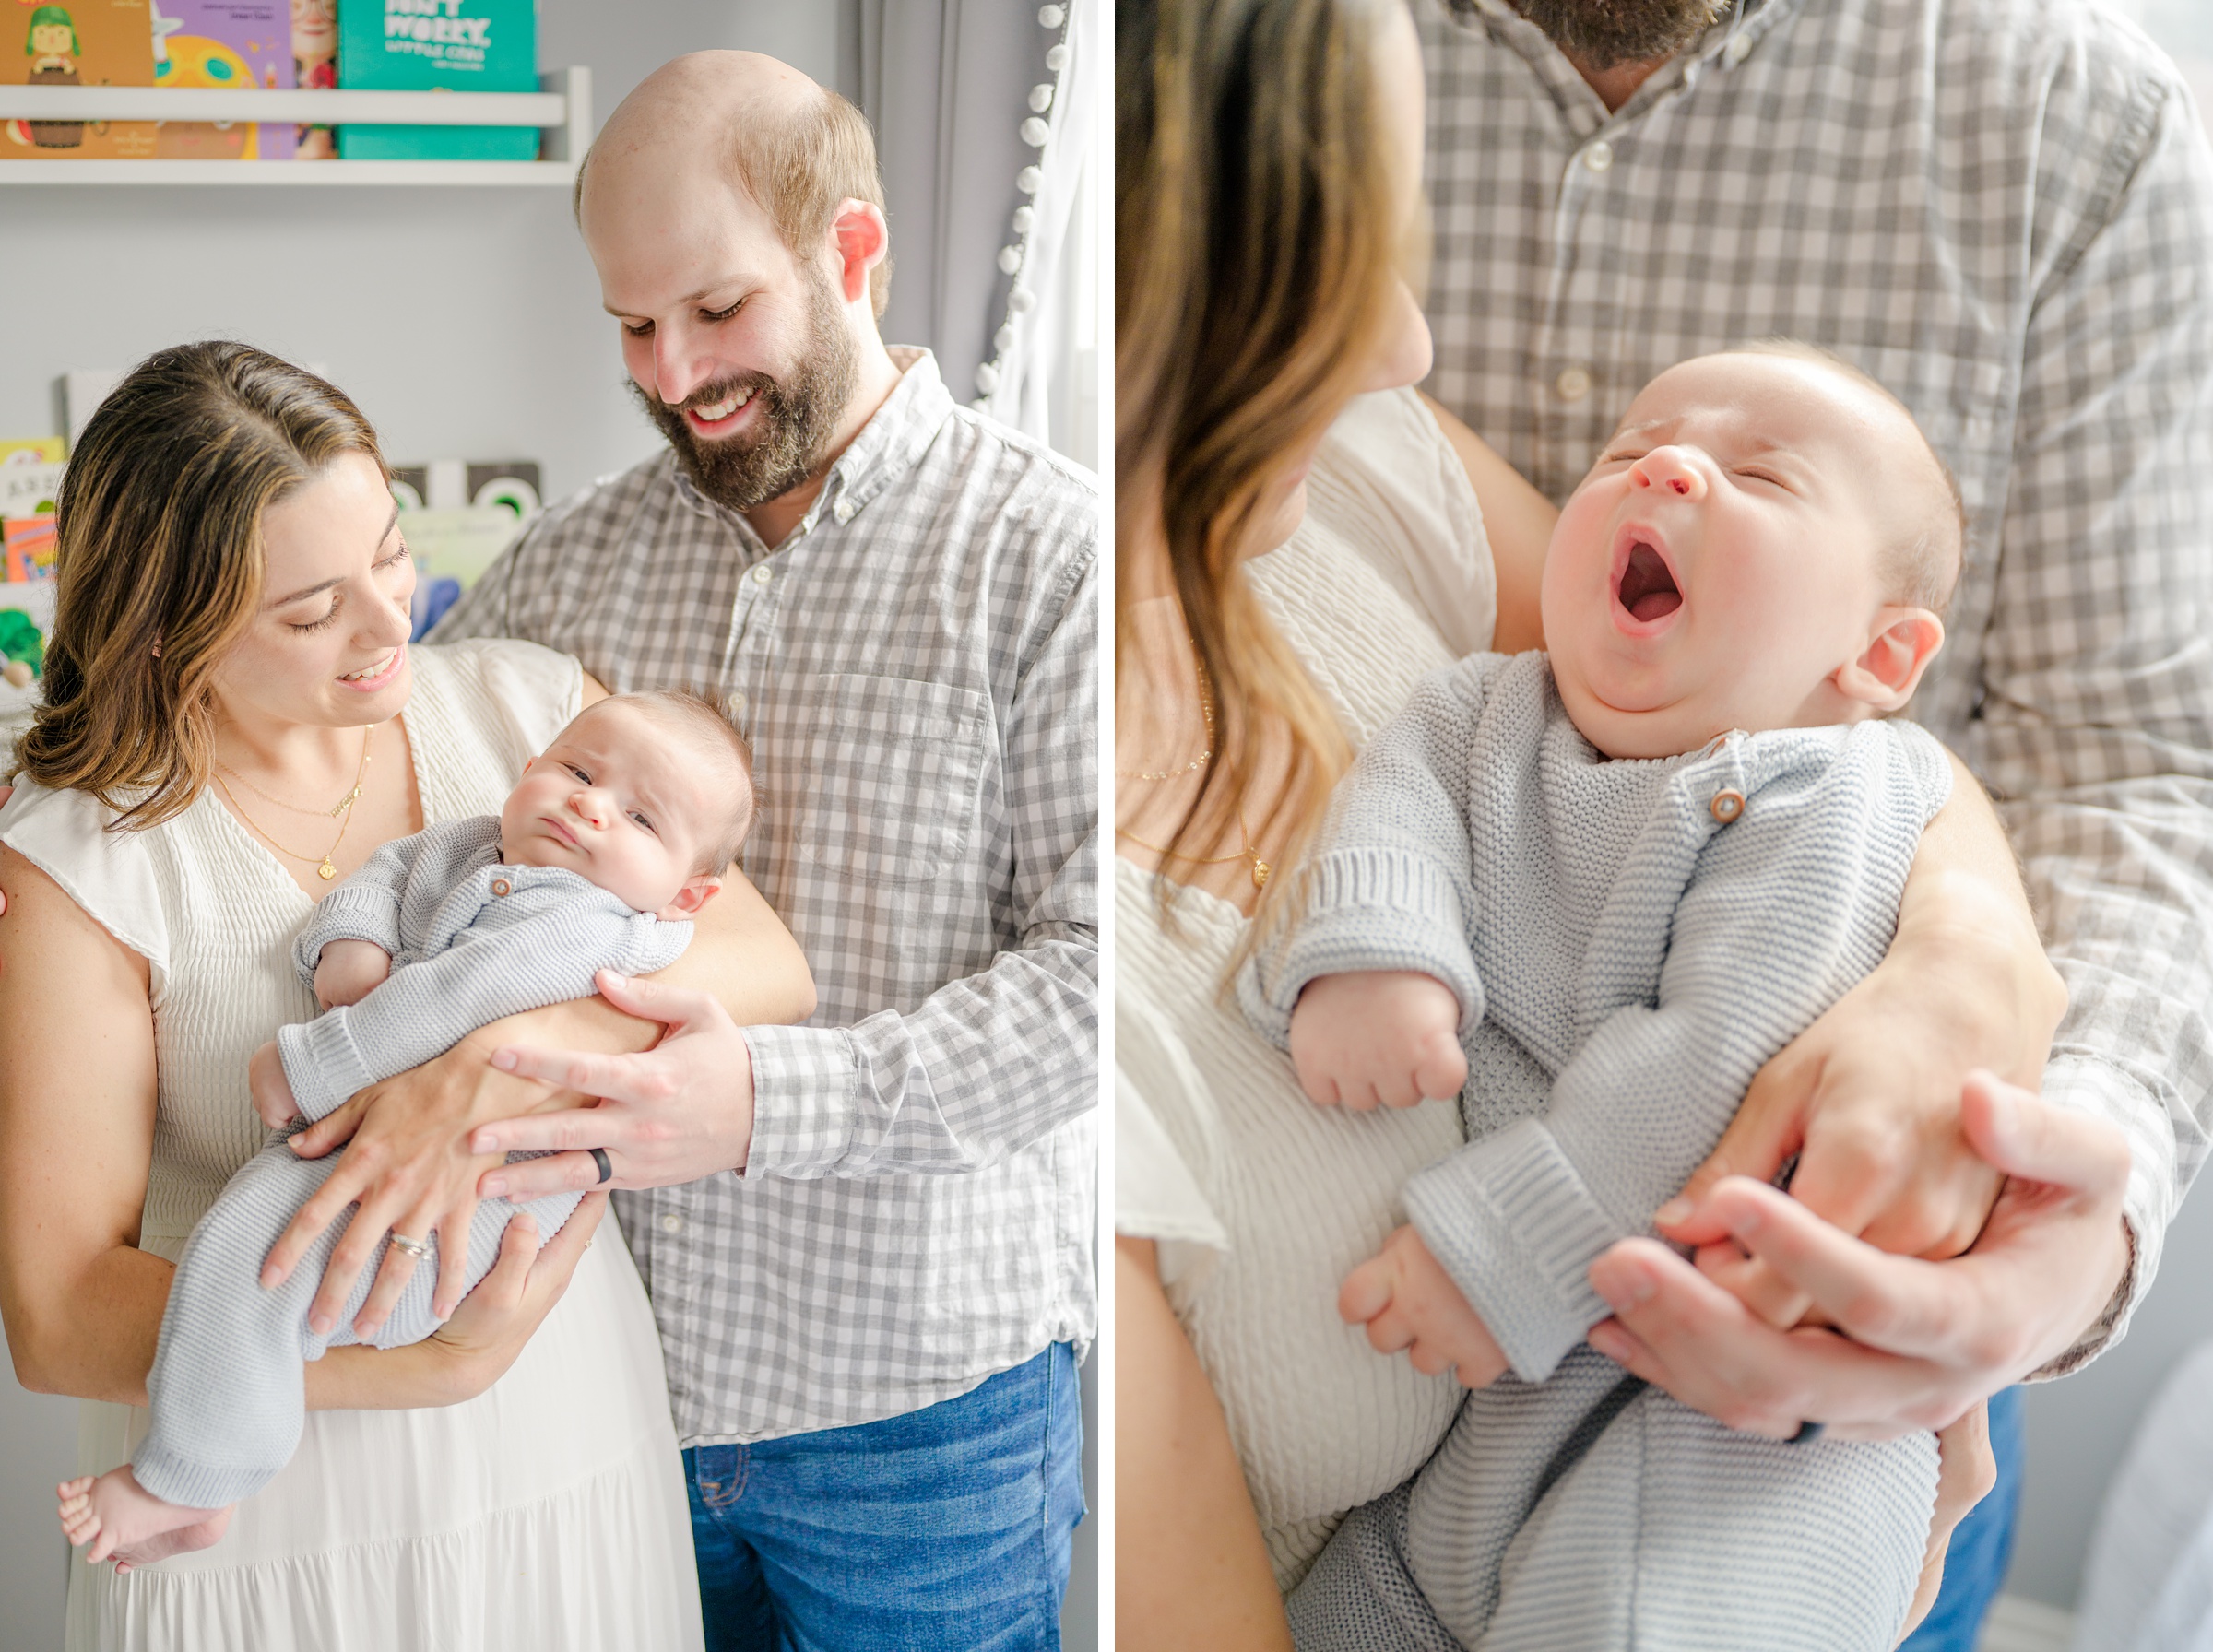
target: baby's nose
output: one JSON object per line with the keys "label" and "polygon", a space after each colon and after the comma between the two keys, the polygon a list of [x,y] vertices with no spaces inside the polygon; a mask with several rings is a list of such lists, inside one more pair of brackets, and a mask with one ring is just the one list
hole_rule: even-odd
{"label": "baby's nose", "polygon": [[570,802],[573,810],[595,827],[605,827],[609,817],[607,797],[597,787],[580,787],[572,796]]}
{"label": "baby's nose", "polygon": [[1708,490],[1704,472],[1683,448],[1663,444],[1632,464],[1628,475],[1633,487],[1659,490],[1693,501],[1703,499]]}

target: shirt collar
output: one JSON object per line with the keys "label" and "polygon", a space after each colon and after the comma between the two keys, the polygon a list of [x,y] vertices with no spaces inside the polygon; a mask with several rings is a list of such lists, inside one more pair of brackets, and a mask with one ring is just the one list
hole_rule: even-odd
{"label": "shirt collar", "polygon": [[[834,463],[820,493],[783,544],[793,544],[811,532],[826,510],[840,525],[852,521],[877,496],[914,467],[954,408],[929,350],[895,345],[887,350],[901,375],[892,392]],[[670,455],[679,495],[693,511],[723,519],[739,533],[751,560],[768,549],[741,513],[724,508],[704,497]]]}
{"label": "shirt collar", "polygon": [[1805,0],[1743,0],[1642,84],[1620,110],[1609,114],[1595,91],[1544,32],[1516,11],[1509,0],[1467,0],[1466,6],[1448,5],[1447,17],[1462,29],[1479,26],[1468,12],[1478,14],[1483,27],[1524,59],[1568,118],[1580,143],[1611,122],[1632,120],[1665,95],[1692,88],[1727,51],[1733,38],[1741,40],[1736,62],[1769,30],[1797,11]]}

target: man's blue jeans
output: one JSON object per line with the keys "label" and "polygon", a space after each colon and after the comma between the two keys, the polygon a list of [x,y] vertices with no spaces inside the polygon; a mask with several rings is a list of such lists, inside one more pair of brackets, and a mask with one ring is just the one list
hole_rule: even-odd
{"label": "man's blue jeans", "polygon": [[684,1454],[709,1652],[1022,1652],[1059,1647],[1059,1613],[1068,1580],[1072,1531],[1083,1514],[1079,1395],[1073,1350],[1062,1342],[960,1397],[901,1417],[753,1444],[694,1447]]}
{"label": "man's blue jeans", "polygon": [[1940,1595],[1922,1625],[1901,1646],[1899,1652],[1974,1652],[1984,1619],[2002,1585],[2010,1559],[2018,1505],[2023,1449],[2022,1395],[2018,1386],[1990,1398],[1988,1417],[1997,1478],[1992,1490],[1960,1523],[1951,1538]]}

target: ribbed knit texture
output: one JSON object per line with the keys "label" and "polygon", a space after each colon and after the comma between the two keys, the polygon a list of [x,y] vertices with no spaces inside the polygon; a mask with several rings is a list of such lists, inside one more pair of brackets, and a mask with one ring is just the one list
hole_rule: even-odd
{"label": "ribbed knit texture", "polygon": [[[1287,1062],[1253,1032],[1226,992],[1227,965],[1247,925],[1236,907],[1203,891],[1185,891],[1164,929],[1151,876],[1117,859],[1117,1229],[1155,1240],[1168,1297],[1222,1405],[1281,1586],[1295,1583],[1346,1512],[1413,1474],[1440,1441],[1460,1402],[1456,1386],[1377,1354],[1334,1311],[1339,1281],[1404,1219],[1397,1193],[1409,1175],[1461,1145],[1458,1113],[1448,1103],[1359,1118],[1311,1105],[1300,1092]],[[1402,704],[1416,680],[1460,652],[1490,637],[1493,571],[1465,474],[1416,395],[1404,391],[1357,398],[1325,440],[1310,478],[1308,520],[1288,544],[1247,564],[1262,605],[1314,675],[1350,738],[1361,744]]]}
{"label": "ribbed knit texture", "polygon": [[[387,844],[314,910],[291,950],[296,971],[309,983],[324,946],[340,938],[373,941],[393,956],[393,974],[359,1003],[280,1030],[278,1044],[304,1121],[321,1117],[363,1087],[434,1058],[471,1031],[506,1015],[592,994],[598,967],[645,974],[672,963],[691,939],[690,922],[659,923],[567,869],[498,865],[499,820],[490,815],[454,820]],[[141,1485],[168,1502],[202,1508],[227,1504],[257,1491],[289,1459],[304,1422],[302,1366],[330,1348],[360,1342],[351,1324],[376,1277],[366,1268],[333,1334],[318,1338],[305,1321],[327,1259],[351,1219],[336,1221],[281,1285],[265,1291],[256,1281],[262,1261],[298,1210],[333,1173],[344,1154],[302,1161],[280,1138],[268,1142],[230,1182],[194,1230],[172,1279],[148,1386],[152,1427],[131,1458]],[[479,1203],[468,1233],[468,1287],[491,1268],[509,1218],[525,1209],[535,1218],[541,1245],[561,1229],[582,1195],[573,1191],[518,1205],[493,1198]],[[432,1305],[439,1245],[436,1236],[373,1339],[381,1349],[408,1345],[437,1330]]]}
{"label": "ribbed knit texture", "polygon": [[[1543,655],[1477,655],[1428,679],[1366,750],[1339,794],[1296,930],[1239,974],[1240,997],[1258,1026],[1281,1044],[1300,989],[1324,974],[1417,969],[1453,987],[1472,1072],[1462,1100],[1469,1143],[1407,1186],[1409,1216],[1500,1342],[1514,1374],[1472,1399],[1393,1523],[1367,1515],[1336,1540],[1366,1558],[1319,1568],[1298,1616],[1302,1648],[1373,1646],[1373,1606],[1396,1591],[1353,1581],[1391,1573],[1375,1546],[1402,1532],[1404,1568],[1450,1635],[1469,1647],[1888,1647],[1917,1577],[1934,1486],[1934,1438],[1803,1450],[1733,1434],[1658,1394],[1640,1394],[1555,1484],[1556,1452],[1621,1373],[1579,1344],[1607,1308],[1585,1278],[1590,1263],[1616,1238],[1640,1233],[1719,1139],[1757,1068],[1882,958],[1923,828],[1949,794],[1949,766],[1933,738],[1904,723],[1734,735],[1679,759],[1610,761],[1593,751],[1564,714]],[[1711,808],[1724,790],[1745,799],[1733,824]]]}

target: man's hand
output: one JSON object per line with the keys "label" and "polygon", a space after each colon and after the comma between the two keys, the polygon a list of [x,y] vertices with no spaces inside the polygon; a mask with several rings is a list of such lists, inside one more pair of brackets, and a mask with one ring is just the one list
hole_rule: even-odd
{"label": "man's hand", "polygon": [[271,1040],[258,1048],[249,1062],[249,1087],[257,1114],[266,1125],[273,1128],[281,1127],[298,1115],[298,1105],[282,1066],[278,1044]]}
{"label": "man's hand", "polygon": [[326,943],[320,953],[314,976],[314,989],[319,1003],[325,1009],[355,1005],[390,975],[391,956],[375,943],[355,938],[341,938]]}
{"label": "man's hand", "polygon": [[1459,1004],[1452,992],[1435,977],[1413,971],[1367,971],[1319,977],[1304,987],[1290,1018],[1289,1050],[1303,1088],[1315,1103],[1367,1110],[1378,1106],[1410,1107],[1426,1099],[1457,1098],[1468,1070],[1458,1039]]}
{"label": "man's hand", "polygon": [[1967,1256],[1941,1263],[1887,1255],[1824,1222],[1792,1197],[1747,1177],[1719,1183],[1699,1214],[1758,1258],[1839,1329],[1778,1330],[1663,1245],[1645,1239],[1622,1240],[1592,1264],[1590,1279],[1617,1316],[1592,1328],[1592,1346],[1687,1404],[1733,1427],[1784,1439],[1808,1420],[1825,1422],[1844,1437],[1882,1438],[1949,1424],[1976,1402],[2065,1353],[2101,1315],[2129,1267],[2129,1242],[2120,1211],[2130,1162],[2125,1139],[2111,1122],[2052,1106],[2030,1092],[1982,1073],[1967,1085],[1960,1117],[1973,1149],[2008,1180],[1982,1233]]}
{"label": "man's hand", "polygon": [[1384,1354],[1406,1350],[1414,1368],[1429,1375],[1451,1370],[1465,1388],[1485,1388],[1507,1370],[1507,1361],[1484,1322],[1411,1225],[1398,1227],[1377,1256],[1349,1273],[1340,1291],[1339,1312],[1348,1324],[1365,1325],[1371,1346]]}
{"label": "man's hand", "polygon": [[609,1154],[612,1188],[642,1188],[692,1181],[718,1171],[744,1169],[752,1134],[754,1096],[750,1045],[720,1003],[706,995],[601,971],[596,982],[606,1000],[628,1013],[667,1023],[669,1030],[654,1050],[639,1055],[613,1056],[502,1048],[491,1058],[503,1070],[596,1098],[599,1104],[509,1119],[477,1129],[469,1145],[480,1155],[542,1150],[555,1156],[501,1165],[484,1175],[478,1187],[482,1196],[524,1201],[550,1193],[603,1185],[590,1148]]}
{"label": "man's hand", "polygon": [[[1884,1251],[1935,1260],[1959,1255],[1973,1243],[1998,1195],[2000,1175],[1970,1147],[1961,1121],[1961,1096],[1970,1072],[1985,1068],[2018,1086],[2036,1087],[2065,1002],[2065,989],[2039,950],[1993,919],[1986,928],[1932,927],[1899,941],[1889,957],[1762,1068],[1717,1148],[1654,1221],[1665,1237],[1707,1247],[1727,1237],[1710,1211],[1700,1211],[1709,1192],[1726,1175],[1770,1182],[1793,1154],[1799,1156],[1789,1191],[1817,1217]],[[1796,1324],[1807,1304],[1755,1260],[1731,1270],[1730,1285],[1772,1325]]]}

